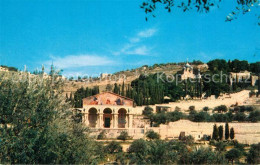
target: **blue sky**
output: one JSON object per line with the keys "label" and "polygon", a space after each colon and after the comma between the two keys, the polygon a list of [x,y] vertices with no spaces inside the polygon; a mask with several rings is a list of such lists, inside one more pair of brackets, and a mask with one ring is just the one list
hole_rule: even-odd
{"label": "blue sky", "polygon": [[146,23],[144,11],[139,7],[143,0],[39,0],[0,0],[0,64],[5,65],[14,66],[22,70],[25,64],[29,70],[32,71],[44,64],[48,69],[52,62],[56,67],[64,70],[64,75],[69,76],[101,74],[105,72],[109,73],[138,67],[146,64],[151,65],[155,63],[180,62],[186,61],[187,57],[191,62],[194,59],[206,62],[215,58],[247,60],[251,62],[260,61],[260,28],[257,24],[257,17],[254,15],[259,12],[259,8],[253,7],[250,13],[244,15],[240,15],[238,19],[231,22],[225,22],[225,18],[235,7],[231,0],[220,3],[220,8],[216,8],[208,13],[198,13],[193,11],[184,13],[177,9],[170,13],[160,9],[156,12],[157,18],[150,18]]}

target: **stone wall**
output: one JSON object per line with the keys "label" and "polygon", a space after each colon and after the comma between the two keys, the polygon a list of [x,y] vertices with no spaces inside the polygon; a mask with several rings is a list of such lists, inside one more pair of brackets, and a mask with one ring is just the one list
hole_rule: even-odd
{"label": "stone wall", "polygon": [[[185,135],[191,135],[197,140],[201,139],[204,135],[212,135],[214,123],[218,126],[222,125],[225,130],[225,123],[205,122],[192,122],[188,120],[180,120],[175,122],[171,122],[167,125],[160,125],[160,127],[156,128],[146,128],[147,131],[147,129],[151,129],[159,133],[160,134],[162,139],[169,138],[178,138],[180,133],[181,132],[185,132]],[[233,122],[235,123],[229,123],[229,128],[233,127],[235,132],[235,139],[242,143],[250,144],[255,143],[259,143],[260,141],[260,123],[237,123]]]}
{"label": "stone wall", "polygon": [[[177,102],[171,102],[167,104],[159,104],[151,106],[154,110],[155,112],[156,106],[165,106],[170,107],[170,111],[174,111],[176,108],[176,107],[180,108],[180,111],[184,112],[189,109],[190,106],[195,106],[195,109],[199,111],[203,109],[203,107],[207,106],[208,107],[211,109],[213,109],[218,106],[221,105],[225,105],[228,107],[235,104],[242,105],[246,102],[245,101],[249,98],[249,90],[244,90],[238,93],[230,94],[230,96],[224,95],[223,96],[216,99],[215,98],[211,98],[199,100],[184,100]],[[143,107],[136,107],[143,110],[144,109],[144,105]]]}
{"label": "stone wall", "polygon": [[[145,137],[145,133],[150,130],[152,130],[160,134],[161,135],[161,139],[178,139],[180,132],[185,132],[186,136],[190,135],[194,137],[195,140],[199,140],[204,136],[202,135],[207,135],[212,136],[213,129],[214,123],[218,126],[222,125],[224,129],[224,133],[225,131],[225,123],[205,122],[192,122],[188,120],[181,120],[174,122],[170,122],[169,124],[165,125],[161,124],[160,127],[150,127],[146,125],[146,127],[144,128],[114,129],[92,129],[92,135],[97,136],[101,131],[105,130],[107,139],[108,138],[117,138],[117,136],[119,136],[122,131],[127,131],[130,137],[134,139],[146,138]],[[260,141],[260,123],[229,123],[229,128],[233,127],[235,132],[235,139],[239,141],[240,143],[251,144],[259,143]]]}

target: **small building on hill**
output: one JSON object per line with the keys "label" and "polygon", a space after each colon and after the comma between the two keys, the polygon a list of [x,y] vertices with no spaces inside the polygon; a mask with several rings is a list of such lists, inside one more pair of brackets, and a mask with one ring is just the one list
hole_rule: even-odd
{"label": "small building on hill", "polygon": [[196,77],[194,73],[193,72],[193,67],[187,62],[183,68],[181,76],[181,80],[184,80],[189,78],[194,79]]}

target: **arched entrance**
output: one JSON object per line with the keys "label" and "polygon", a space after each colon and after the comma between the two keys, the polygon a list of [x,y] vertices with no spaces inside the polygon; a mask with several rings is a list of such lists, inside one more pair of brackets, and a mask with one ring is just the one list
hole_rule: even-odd
{"label": "arched entrance", "polygon": [[104,127],[106,128],[110,128],[112,119],[112,110],[109,108],[105,108],[103,112],[104,114],[103,113]]}
{"label": "arched entrance", "polygon": [[89,123],[89,127],[95,128],[97,123],[97,117],[98,117],[97,113],[97,109],[95,108],[90,108],[89,111],[89,117],[88,115]]}
{"label": "arched entrance", "polygon": [[125,128],[126,122],[126,115],[127,111],[123,108],[121,108],[120,110],[119,108],[118,115],[118,128]]}

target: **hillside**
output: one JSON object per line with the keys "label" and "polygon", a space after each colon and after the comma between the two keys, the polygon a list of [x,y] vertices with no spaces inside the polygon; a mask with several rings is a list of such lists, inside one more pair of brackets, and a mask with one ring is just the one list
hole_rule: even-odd
{"label": "hillside", "polygon": [[[109,84],[113,85],[114,83],[121,84],[124,82],[125,84],[129,84],[134,80],[138,78],[141,74],[152,74],[165,72],[163,73],[168,74],[174,74],[181,70],[185,63],[168,63],[166,64],[154,64],[153,66],[149,66],[145,65],[141,67],[135,69],[122,71],[117,72],[108,76],[104,78],[82,79],[78,81],[78,80],[67,81],[64,89],[65,93],[71,93],[75,92],[78,88],[82,87],[87,88],[85,87],[89,87],[91,88],[95,86],[99,86],[100,92],[105,91],[107,84]],[[207,69],[207,65],[194,62],[190,64],[195,68],[193,69],[199,69],[203,70]]]}
{"label": "hillside", "polygon": [[[121,71],[111,74],[106,77],[100,78],[102,77],[99,77],[88,79],[72,80],[65,79],[64,94],[68,94],[73,93],[78,89],[82,87],[87,88],[85,87],[93,88],[94,86],[98,86],[101,92],[106,90],[105,89],[108,83],[112,85],[116,83],[118,84],[122,84],[124,82],[126,85],[131,83],[132,81],[136,79],[142,74],[146,74],[146,75],[158,73],[173,74],[177,73],[177,72],[182,70],[182,67],[186,64],[184,63],[167,63],[165,64],[155,64],[151,66],[145,65],[141,67],[130,70]],[[193,69],[198,69],[205,70],[206,67],[207,69],[207,65],[197,61],[195,61],[190,64],[195,68]],[[2,64],[0,72],[8,72],[13,73],[18,71],[16,68],[8,66],[3,66]],[[31,76],[34,76],[36,74],[30,73]],[[45,78],[48,74],[44,74]]]}

